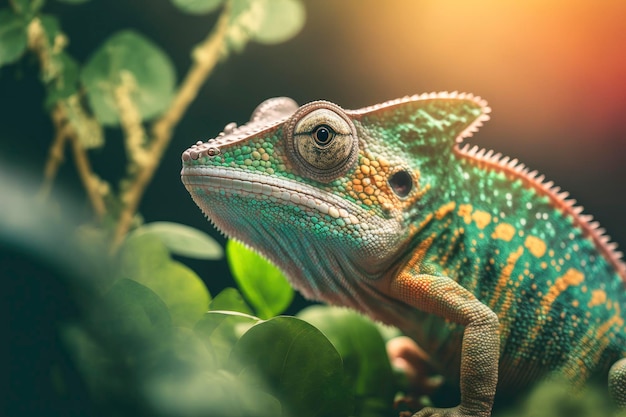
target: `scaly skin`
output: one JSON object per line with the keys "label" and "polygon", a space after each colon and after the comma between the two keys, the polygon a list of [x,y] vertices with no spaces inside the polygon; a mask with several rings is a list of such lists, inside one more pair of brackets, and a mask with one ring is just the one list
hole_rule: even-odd
{"label": "scaly skin", "polygon": [[624,325],[626,268],[601,229],[551,185],[516,162],[461,144],[489,117],[485,101],[471,95],[441,93],[410,97],[350,112],[328,102],[313,102],[299,108],[291,99],[277,98],[262,103],[245,126],[230,125],[216,139],[197,143],[183,153],[182,180],[197,204],[214,224],[229,236],[247,243],[278,265],[298,290],[311,299],[352,307],[376,319],[399,327],[425,350],[446,377],[460,380],[461,404],[450,410],[423,409],[415,415],[490,416],[495,394],[513,393],[553,373],[579,386],[595,372],[606,372],[612,364],[608,385],[618,404],[626,405],[626,378]]}

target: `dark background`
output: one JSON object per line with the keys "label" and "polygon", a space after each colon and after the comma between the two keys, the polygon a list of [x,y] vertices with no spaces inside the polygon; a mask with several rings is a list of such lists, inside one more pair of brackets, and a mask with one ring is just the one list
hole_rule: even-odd
{"label": "dark background", "polygon": [[[179,222],[207,230],[223,242],[203,217],[179,181],[180,153],[192,143],[214,137],[228,121],[245,122],[256,105],[267,97],[287,95],[301,103],[324,98],[347,108],[356,108],[415,93],[448,90],[470,91],[487,99],[492,107],[492,119],[469,141],[519,159],[566,189],[607,229],[615,241],[626,247],[626,73],[626,4],[622,1],[532,1],[520,2],[441,0],[434,1],[305,0],[307,19],[303,31],[286,43],[269,46],[250,43],[241,54],[233,54],[219,64],[176,130],[172,141],[139,209],[147,222],[163,220]],[[166,0],[96,0],[75,6],[49,0],[43,11],[57,16],[70,41],[68,51],[82,63],[97,46],[118,29],[132,28],[145,34],[167,52],[176,65],[179,81],[189,68],[191,48],[205,37],[215,22],[216,14],[197,16],[183,14]],[[30,55],[17,64],[0,69],[0,164],[12,164],[40,178],[53,133],[49,117],[43,108],[44,91],[38,79],[37,61]],[[120,132],[107,129],[107,147],[90,152],[94,170],[114,185],[124,170],[124,158]],[[191,262],[191,266],[206,280],[213,295],[230,281],[217,280],[226,274],[226,262]],[[69,153],[59,175],[58,187],[69,189],[88,208]]]}

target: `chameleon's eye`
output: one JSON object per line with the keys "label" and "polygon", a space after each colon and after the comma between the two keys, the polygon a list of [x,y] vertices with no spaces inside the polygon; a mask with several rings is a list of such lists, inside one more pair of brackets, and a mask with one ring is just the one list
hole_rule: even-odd
{"label": "chameleon's eye", "polygon": [[325,125],[321,125],[316,127],[312,134],[312,136],[318,146],[325,146],[329,144],[333,140],[335,133],[331,128]]}
{"label": "chameleon's eye", "polygon": [[285,136],[288,154],[294,164],[296,170],[303,176],[322,182],[329,182],[343,175],[355,165],[358,153],[358,140],[354,124],[341,108],[331,103],[319,101],[302,106],[290,119],[285,126]]}

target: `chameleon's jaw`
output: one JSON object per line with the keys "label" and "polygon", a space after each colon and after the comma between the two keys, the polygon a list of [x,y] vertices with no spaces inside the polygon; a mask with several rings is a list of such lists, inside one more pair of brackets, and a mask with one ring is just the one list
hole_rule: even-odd
{"label": "chameleon's jaw", "polygon": [[[310,298],[319,299],[329,292],[323,287],[349,284],[332,282],[340,275],[337,268],[351,268],[354,285],[360,279],[376,279],[386,268],[387,260],[396,250],[402,234],[401,225],[394,219],[384,219],[359,207],[355,203],[327,193],[320,193],[315,187],[292,180],[227,168],[184,165],[181,173],[182,181],[196,203],[219,230],[228,236],[241,241],[262,253],[282,269],[290,278],[294,286]],[[334,239],[328,239],[329,234],[333,235]],[[363,238],[366,232],[369,239]]]}

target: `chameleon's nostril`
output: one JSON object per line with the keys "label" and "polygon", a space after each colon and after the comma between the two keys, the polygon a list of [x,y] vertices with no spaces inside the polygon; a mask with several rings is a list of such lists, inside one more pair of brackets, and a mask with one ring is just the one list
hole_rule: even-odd
{"label": "chameleon's nostril", "polygon": [[217,148],[213,147],[209,147],[211,148],[208,148],[207,153],[208,156],[215,156],[220,154],[222,152]]}

